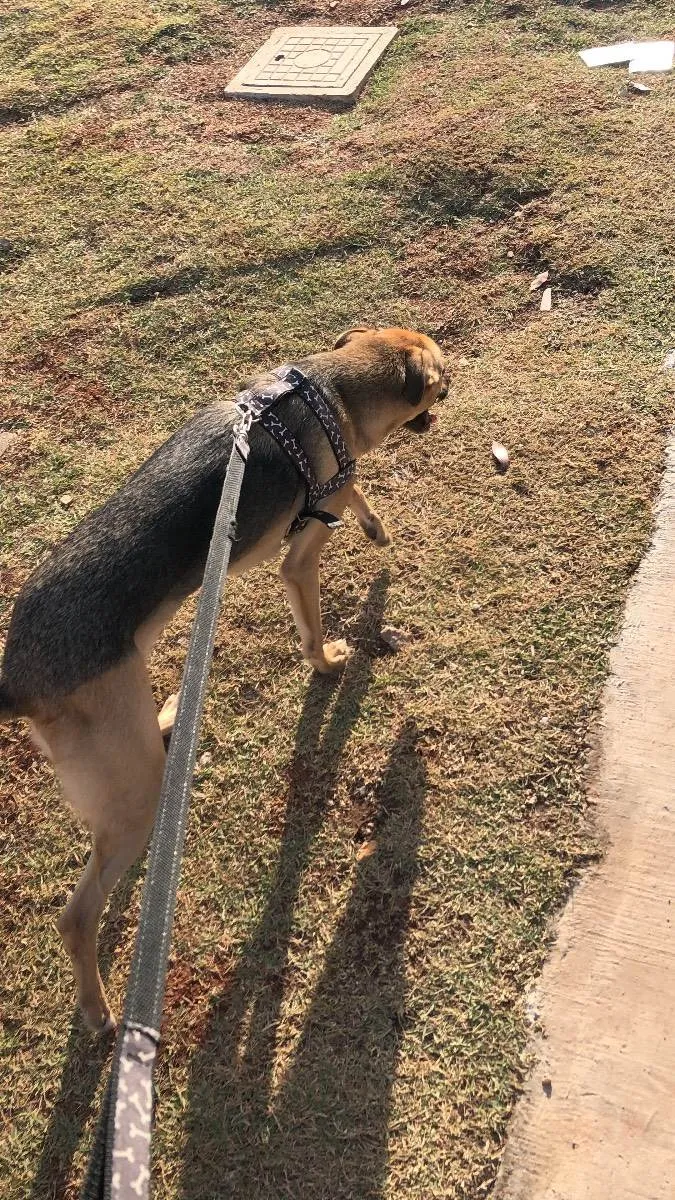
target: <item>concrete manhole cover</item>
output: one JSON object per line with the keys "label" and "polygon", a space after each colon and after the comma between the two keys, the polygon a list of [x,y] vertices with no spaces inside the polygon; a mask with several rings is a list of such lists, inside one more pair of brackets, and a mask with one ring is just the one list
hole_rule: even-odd
{"label": "concrete manhole cover", "polygon": [[226,88],[227,94],[244,98],[272,100],[289,100],[315,97],[332,98],[345,104],[355,98],[369,74],[397,32],[397,27],[369,27],[347,26],[323,27],[298,26],[278,28]]}

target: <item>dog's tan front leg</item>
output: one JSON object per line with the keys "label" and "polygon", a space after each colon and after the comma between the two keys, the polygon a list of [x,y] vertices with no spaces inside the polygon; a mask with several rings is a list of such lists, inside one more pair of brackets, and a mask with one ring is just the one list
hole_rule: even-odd
{"label": "dog's tan front leg", "polygon": [[[321,553],[330,536],[330,530],[318,520],[310,519],[304,529],[293,535],[290,548],[280,568],[280,573],[285,585],[290,606],[300,638],[303,656],[318,672],[326,674],[342,670],[350,657],[351,651],[344,640],[324,644],[320,606],[319,562]],[[349,501],[350,484],[321,505],[325,510],[339,516]]]}
{"label": "dog's tan front leg", "polygon": [[391,544],[392,539],[378,514],[372,509],[360,488],[354,483],[352,490],[352,495],[349,501],[349,506],[356,517],[366,537],[379,546],[387,546]]}

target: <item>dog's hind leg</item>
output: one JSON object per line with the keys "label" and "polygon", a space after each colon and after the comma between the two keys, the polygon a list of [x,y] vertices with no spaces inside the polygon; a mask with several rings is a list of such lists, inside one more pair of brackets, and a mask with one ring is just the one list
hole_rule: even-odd
{"label": "dog's hind leg", "polygon": [[81,878],[58,924],[75,973],[78,997],[85,1021],[92,1029],[102,1030],[114,1023],[99,974],[97,960],[97,930],[107,898],[119,879],[140,856],[151,832],[166,757],[149,680],[141,657],[137,654],[61,702],[57,713],[34,721],[35,740],[49,753],[69,804],[90,827],[93,841],[91,854]]}

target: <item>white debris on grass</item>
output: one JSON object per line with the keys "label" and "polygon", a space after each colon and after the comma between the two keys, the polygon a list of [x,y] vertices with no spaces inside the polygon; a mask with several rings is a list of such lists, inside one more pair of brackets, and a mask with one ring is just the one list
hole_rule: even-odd
{"label": "white debris on grass", "polygon": [[629,41],[603,47],[596,47],[580,51],[579,55],[588,67],[593,67],[629,63],[629,73],[657,71],[666,71],[672,69],[675,52],[675,42],[668,40],[659,41],[633,42]]}
{"label": "white debris on grass", "polygon": [[636,47],[636,54],[629,63],[629,73],[668,71],[672,69],[675,52],[675,41],[663,41],[638,43]]}
{"label": "white debris on grass", "polygon": [[546,270],[537,275],[530,284],[529,289],[531,293],[535,291],[548,281],[550,271]]}
{"label": "white debris on grass", "polygon": [[625,42],[603,47],[596,47],[578,52],[586,65],[590,67],[618,64],[630,61],[636,50],[636,42]]}
{"label": "white debris on grass", "polygon": [[507,448],[501,443],[493,441],[491,447],[491,452],[494,464],[497,469],[500,473],[504,473],[509,468],[510,462],[510,457]]}

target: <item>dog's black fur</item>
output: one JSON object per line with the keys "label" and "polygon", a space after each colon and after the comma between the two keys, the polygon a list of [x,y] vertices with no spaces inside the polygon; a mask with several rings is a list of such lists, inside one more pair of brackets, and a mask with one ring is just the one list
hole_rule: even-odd
{"label": "dog's black fur", "polygon": [[[16,602],[8,633],[0,691],[0,716],[29,713],[32,702],[62,697],[116,664],[132,651],[137,630],[164,601],[182,600],[200,585],[231,446],[235,411],[231,403],[218,403],[197,414],[154,453],[109,501],[89,515],[33,574]],[[233,565],[265,535],[279,514],[287,513],[289,526],[302,504],[305,488],[289,458],[259,425],[250,430],[251,451],[243,483],[237,526],[240,535],[232,550]],[[278,401],[277,412],[327,477],[335,470],[332,456],[316,416],[293,394]],[[296,364],[324,390],[340,413],[342,407],[339,390],[331,379],[331,364],[319,354]],[[401,377],[401,393],[412,406],[419,405],[425,380],[411,357]],[[269,377],[262,376],[246,386],[264,386]],[[425,426],[418,416],[409,424],[422,432]]]}

